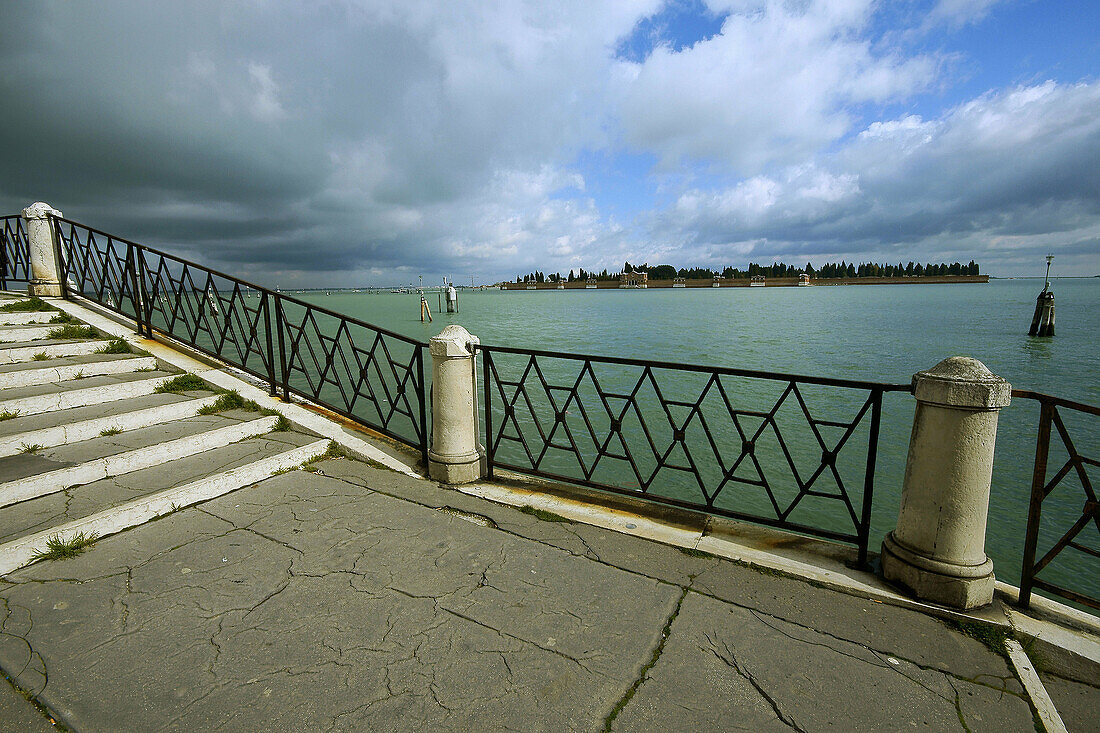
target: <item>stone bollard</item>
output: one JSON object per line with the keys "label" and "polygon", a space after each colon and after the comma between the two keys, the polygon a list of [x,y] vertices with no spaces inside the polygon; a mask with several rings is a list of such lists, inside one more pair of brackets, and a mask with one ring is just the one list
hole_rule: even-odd
{"label": "stone bollard", "polygon": [[476,364],[473,349],[480,341],[461,326],[452,323],[430,340],[429,349],[432,359],[433,390],[432,407],[432,442],[429,452],[429,474],[433,479],[450,484],[467,483],[481,478],[481,458],[478,448],[478,420],[476,404]]}
{"label": "stone bollard", "polygon": [[913,377],[916,408],[904,477],[897,528],[886,536],[882,548],[882,565],[885,578],[909,589],[916,597],[965,611],[991,603],[994,589],[993,563],[983,552],[999,409],[1010,403],[1011,385],[990,372],[980,361],[966,357],[952,357]]}
{"label": "stone bollard", "polygon": [[47,297],[62,297],[60,270],[55,247],[54,223],[49,216],[62,216],[61,212],[54,209],[44,202],[37,202],[23,210],[22,216],[26,222],[29,249],[30,271],[30,281],[28,285],[28,294],[32,296]]}

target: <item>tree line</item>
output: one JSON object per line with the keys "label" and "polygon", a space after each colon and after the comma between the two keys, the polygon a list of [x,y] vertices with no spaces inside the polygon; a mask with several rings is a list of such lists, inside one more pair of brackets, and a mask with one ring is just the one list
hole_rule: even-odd
{"label": "tree line", "polygon": [[690,280],[713,279],[717,276],[727,279],[743,279],[760,275],[775,278],[784,277],[793,278],[806,273],[812,278],[829,279],[846,278],[882,277],[966,276],[980,274],[980,266],[972,260],[967,264],[958,263],[916,263],[911,261],[906,264],[850,263],[842,260],[840,264],[828,263],[816,269],[808,262],[803,268],[777,261],[768,266],[750,262],[745,270],[728,266],[720,270],[705,268],[676,268],[671,265],[664,264],[650,267],[648,263],[636,266],[626,261],[621,272],[611,273],[606,268],[599,272],[590,272],[583,269],[571,270],[566,274],[558,273],[545,274],[539,271],[516,277],[516,283],[549,283],[585,281],[590,278],[600,281],[618,280],[621,273],[644,272],[652,280],[666,280],[678,277]]}

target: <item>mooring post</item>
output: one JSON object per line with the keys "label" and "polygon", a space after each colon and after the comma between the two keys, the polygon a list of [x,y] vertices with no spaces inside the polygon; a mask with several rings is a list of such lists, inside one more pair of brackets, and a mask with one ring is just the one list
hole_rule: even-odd
{"label": "mooring post", "polygon": [[1042,337],[1053,336],[1055,332],[1055,297],[1050,288],[1050,269],[1053,255],[1048,255],[1046,277],[1044,289],[1038,296],[1031,326],[1029,330],[1029,335]]}
{"label": "mooring post", "polygon": [[449,484],[467,483],[481,478],[481,462],[478,447],[478,417],[476,403],[476,371],[475,348],[480,341],[461,326],[452,323],[429,341],[429,349],[432,359],[432,442],[428,453],[430,478]]}
{"label": "mooring post", "polygon": [[55,224],[51,216],[62,216],[62,213],[43,202],[36,202],[22,211],[22,216],[26,223],[29,248],[30,271],[30,280],[28,284],[28,292],[29,296],[50,297],[61,297],[63,293],[60,278],[60,265],[55,247]]}
{"label": "mooring post", "polygon": [[991,372],[979,361],[966,357],[952,357],[913,377],[916,409],[905,470],[897,527],[885,538],[882,547],[882,567],[885,578],[910,590],[916,597],[958,609],[976,608],[992,602],[994,586],[993,564],[984,551],[990,487],[999,410],[1010,403],[1011,385]]}

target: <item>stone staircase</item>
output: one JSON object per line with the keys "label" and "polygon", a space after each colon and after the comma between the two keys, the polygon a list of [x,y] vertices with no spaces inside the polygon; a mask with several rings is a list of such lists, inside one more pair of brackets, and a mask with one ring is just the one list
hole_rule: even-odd
{"label": "stone staircase", "polygon": [[325,454],[330,442],[289,423],[284,417],[210,385],[132,347],[126,340],[110,338],[41,301],[0,296],[0,576],[32,562],[52,547],[71,547],[85,540],[120,532],[198,502],[217,497]]}

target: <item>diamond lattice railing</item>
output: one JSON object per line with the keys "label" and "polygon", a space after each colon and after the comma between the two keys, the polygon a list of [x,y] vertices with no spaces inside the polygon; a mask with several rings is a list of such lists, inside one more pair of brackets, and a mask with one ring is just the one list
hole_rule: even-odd
{"label": "diamond lattice railing", "polygon": [[882,392],[903,387],[617,359],[603,359],[487,346],[483,348],[488,451],[491,465],[647,497],[667,503],[778,525],[857,543],[865,551]]}

